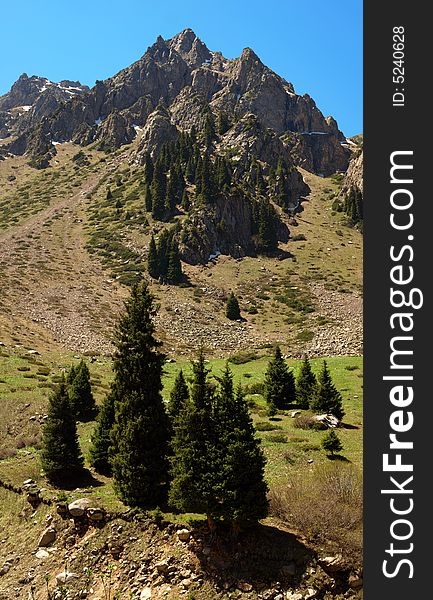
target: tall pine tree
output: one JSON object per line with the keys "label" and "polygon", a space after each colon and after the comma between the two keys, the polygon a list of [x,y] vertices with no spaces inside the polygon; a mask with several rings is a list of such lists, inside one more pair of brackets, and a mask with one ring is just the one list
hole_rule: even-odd
{"label": "tall pine tree", "polygon": [[176,420],[179,416],[184,408],[186,408],[186,405],[189,399],[189,391],[182,369],[178,373],[175,380],[174,385],[171,391],[170,396],[168,407],[168,412],[172,420]]}
{"label": "tall pine tree", "polygon": [[114,357],[113,366],[115,375],[113,387],[114,392],[114,424],[112,428],[110,454],[116,494],[127,504],[133,506],[155,506],[164,500],[167,481],[168,421],[161,394],[162,386],[162,371],[165,357],[159,350],[160,342],[154,337],[155,327],[153,320],[155,314],[154,299],[148,289],[147,284],[143,282],[133,287],[130,298],[125,302],[125,309],[116,329],[115,340],[116,351]]}
{"label": "tall pine tree", "polygon": [[158,160],[155,166],[151,186],[152,210],[152,216],[158,220],[163,220],[165,216],[166,210],[165,203],[167,182],[163,162],[162,160]]}
{"label": "tall pine tree", "polygon": [[311,410],[317,413],[329,413],[341,420],[345,413],[342,404],[342,397],[340,393],[336,388],[332,381],[331,375],[326,362],[324,360],[322,369],[317,379],[317,388],[310,405]]}
{"label": "tall pine tree", "polygon": [[235,529],[245,526],[256,524],[258,520],[267,516],[268,509],[267,492],[268,488],[264,478],[265,458],[260,445],[260,440],[255,437],[255,431],[240,384],[235,394],[233,384],[233,375],[227,365],[220,381],[220,388],[214,412],[214,416],[218,437],[218,448],[221,466],[218,474],[220,479],[216,488],[216,492],[221,498],[214,516],[230,522]]}
{"label": "tall pine tree", "polygon": [[191,391],[191,399],[182,413],[182,418],[176,421],[172,440],[171,473],[171,482],[169,498],[171,505],[184,512],[196,512],[206,514],[211,524],[219,503],[219,493],[216,488],[218,480],[219,460],[216,443],[217,434],[215,428],[215,424],[212,414],[214,391],[208,380],[208,370],[205,365],[204,352],[200,350],[198,359],[193,365],[193,381]]}
{"label": "tall pine tree", "polygon": [[68,391],[72,410],[77,421],[86,422],[93,420],[97,413],[96,403],[91,388],[90,373],[87,365],[84,360],[81,360],[77,368],[76,368],[74,376],[68,387]]}
{"label": "tall pine tree", "polygon": [[296,401],[299,408],[308,409],[316,391],[317,383],[316,377],[312,371],[310,362],[307,356],[305,356],[300,368],[298,376],[296,380]]}
{"label": "tall pine tree", "polygon": [[293,373],[288,367],[282,355],[280,347],[276,346],[273,357],[269,362],[264,381],[265,397],[269,407],[274,407],[278,409],[286,409],[296,402],[296,396],[295,381]]}
{"label": "tall pine tree", "polygon": [[83,474],[83,466],[84,462],[79,445],[76,423],[72,410],[65,381],[62,381],[49,399],[48,417],[43,428],[41,459],[41,465],[48,479],[56,485],[72,481],[77,477]]}
{"label": "tall pine tree", "polygon": [[168,257],[168,261],[166,277],[167,282],[171,284],[177,284],[181,282],[183,277],[178,245],[174,236],[171,241],[169,253]]}
{"label": "tall pine tree", "polygon": [[98,473],[108,475],[112,474],[109,453],[111,445],[111,431],[114,424],[114,414],[115,392],[112,388],[111,391],[107,394],[99,411],[96,427],[91,437],[90,458],[90,463]]}
{"label": "tall pine tree", "polygon": [[152,234],[149,245],[149,249],[147,261],[147,267],[149,275],[154,279],[158,279],[160,275],[160,267],[158,253],[154,237]]}

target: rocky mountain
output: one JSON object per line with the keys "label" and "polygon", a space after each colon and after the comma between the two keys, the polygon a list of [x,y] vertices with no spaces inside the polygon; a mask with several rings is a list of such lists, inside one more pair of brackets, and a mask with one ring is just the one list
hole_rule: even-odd
{"label": "rocky mountain", "polygon": [[[162,144],[175,139],[181,131],[200,130],[209,112],[215,117],[224,114],[229,124],[225,137],[220,140],[221,149],[240,146],[243,153],[253,145],[260,160],[274,160],[277,155],[316,174],[327,175],[347,168],[351,152],[344,144],[345,139],[333,117],[324,117],[310,96],[296,94],[292,85],[263,64],[253,50],[247,47],[237,59],[225,59],[220,52],[211,52],[190,28],[168,40],[159,37],[138,61],[107,80],[99,82],[90,90],[76,82],[65,81],[55,84],[39,77],[21,76],[8,94],[0,98],[0,138],[12,138],[6,149],[13,154],[30,154],[36,166],[46,166],[55,152],[53,144],[70,140],[84,146],[97,142],[101,149],[110,150],[132,142],[143,128],[137,160],[147,152],[155,153]],[[247,134],[249,125],[254,130]]]}
{"label": "rocky mountain", "polygon": [[348,196],[352,190],[363,193],[363,151],[360,147],[357,152],[355,152],[350,162],[342,184],[340,195],[344,197]]}

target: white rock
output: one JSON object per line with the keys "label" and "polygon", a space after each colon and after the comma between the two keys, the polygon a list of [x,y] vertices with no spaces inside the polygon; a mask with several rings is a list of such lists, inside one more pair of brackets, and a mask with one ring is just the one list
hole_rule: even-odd
{"label": "white rock", "polygon": [[56,579],[57,585],[64,585],[70,583],[75,580],[79,579],[79,578],[78,574],[71,572],[64,571],[56,575]]}
{"label": "white rock", "polygon": [[150,587],[145,587],[141,592],[140,596],[140,600],[150,600],[152,596],[152,591]]}
{"label": "white rock", "polygon": [[48,552],[45,550],[41,549],[36,552],[36,556],[38,559],[42,559],[46,558],[50,556],[49,552]]}
{"label": "white rock", "polygon": [[303,600],[303,597],[301,593],[297,593],[288,591],[286,594],[286,600]]}
{"label": "white rock", "polygon": [[178,539],[183,542],[188,542],[190,539],[190,531],[187,529],[182,529],[177,532]]}
{"label": "white rock", "polygon": [[83,516],[86,509],[90,507],[90,501],[86,498],[82,498],[74,501],[68,505],[68,510],[72,517],[79,517]]}

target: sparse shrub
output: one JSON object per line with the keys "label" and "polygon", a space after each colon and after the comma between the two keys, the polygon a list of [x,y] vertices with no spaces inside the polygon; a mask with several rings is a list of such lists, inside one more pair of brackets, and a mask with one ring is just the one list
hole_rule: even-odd
{"label": "sparse shrub", "polygon": [[281,430],[282,428],[280,425],[266,421],[262,422],[256,422],[255,425],[256,430],[258,431],[267,432],[265,431]]}
{"label": "sparse shrub", "polygon": [[[236,354],[229,357],[228,362],[237,365],[244,364],[257,359],[258,357],[256,352],[249,350],[245,350],[247,351],[242,351]],[[247,393],[254,393],[249,390]]]}
{"label": "sparse shrub", "polygon": [[244,390],[245,394],[253,395],[256,394],[263,395],[264,391],[264,383],[262,382],[254,382],[244,386]]}
{"label": "sparse shrub", "polygon": [[301,414],[294,418],[293,424],[295,428],[307,430],[312,429],[317,429],[319,424],[313,418],[310,414]]}
{"label": "sparse shrub", "polygon": [[[285,521],[309,538],[322,543],[334,542],[339,545],[346,559],[351,566],[360,566],[362,559],[362,523],[363,493],[361,472],[351,465],[337,461],[316,467],[311,475],[303,473],[302,476],[292,478],[285,485],[273,488],[270,493],[270,503],[271,515]],[[293,454],[285,452],[285,460],[292,464],[295,460]]]}
{"label": "sparse shrub", "polygon": [[288,436],[285,434],[281,432],[282,433],[275,433],[267,435],[266,438],[269,442],[276,443],[287,443],[288,441]]}

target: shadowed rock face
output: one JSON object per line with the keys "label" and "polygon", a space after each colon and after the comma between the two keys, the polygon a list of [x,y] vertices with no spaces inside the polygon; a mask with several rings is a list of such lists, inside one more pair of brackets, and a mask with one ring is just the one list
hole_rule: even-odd
{"label": "shadowed rock face", "polygon": [[[39,77],[28,77],[24,73],[0,101],[0,137],[19,136],[8,150],[21,154],[38,152],[37,144],[31,143],[42,126],[47,142],[71,140],[82,145],[98,141],[103,149],[114,149],[131,142],[137,134],[137,126],[144,129],[137,154],[137,161],[147,151],[153,152],[163,143],[175,138],[178,130],[202,129],[207,113],[226,113],[234,127],[250,114],[256,119],[255,138],[248,141],[260,152],[270,156],[294,154],[296,163],[316,173],[328,174],[347,168],[351,152],[340,144],[345,139],[333,118],[323,116],[312,98],[296,94],[292,85],[264,65],[252,49],[246,47],[238,59],[225,59],[221,53],[211,52],[190,28],[168,40],[159,37],[139,60],[113,77],[99,82],[90,90],[77,82],[65,81],[55,84]],[[238,129],[227,134],[220,144],[229,143],[240,134]],[[297,134],[287,143],[288,134]],[[166,114],[161,114],[160,106],[165,108]]]}

